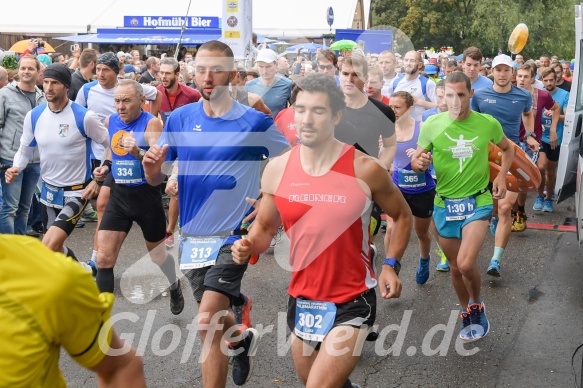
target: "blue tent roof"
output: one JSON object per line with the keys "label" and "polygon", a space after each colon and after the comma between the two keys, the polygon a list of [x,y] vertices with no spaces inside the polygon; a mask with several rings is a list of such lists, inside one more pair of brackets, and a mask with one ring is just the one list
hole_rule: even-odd
{"label": "blue tent roof", "polygon": [[[80,43],[115,44],[176,44],[180,41],[181,29],[142,29],[120,28],[118,29],[98,29],[97,34],[78,35],[59,37],[55,39]],[[181,45],[190,45],[201,44],[211,40],[221,39],[221,29],[187,30],[183,33]]]}

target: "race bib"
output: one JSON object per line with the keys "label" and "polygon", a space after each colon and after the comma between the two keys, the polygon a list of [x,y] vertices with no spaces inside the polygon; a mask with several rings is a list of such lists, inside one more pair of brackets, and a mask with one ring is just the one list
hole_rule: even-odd
{"label": "race bib", "polygon": [[398,169],[398,186],[404,188],[409,188],[422,187],[426,185],[425,173],[417,173],[411,170],[402,169]]}
{"label": "race bib", "polygon": [[335,303],[327,302],[313,301],[302,299],[296,299],[296,310],[294,334],[298,337],[310,341],[322,342],[327,334],[332,328],[335,320],[337,309]]}
{"label": "race bib", "polygon": [[198,237],[187,237],[183,243],[182,252],[180,259],[180,269],[184,270],[207,267],[215,264],[217,258],[221,247],[224,241],[223,237],[213,236],[202,236]]}
{"label": "race bib", "polygon": [[141,166],[141,162],[136,159],[134,160],[113,160],[112,165],[112,171],[113,177],[116,183],[121,184],[139,183],[142,182]]}
{"label": "race bib", "polygon": [[45,206],[55,208],[62,209],[64,205],[64,190],[61,188],[52,186],[47,184],[43,181],[41,188],[41,193],[40,202],[44,204]]}
{"label": "race bib", "polygon": [[476,201],[475,197],[471,196],[471,197],[462,198],[458,199],[451,199],[447,198],[445,199],[446,221],[455,221],[464,220],[474,215],[476,210]]}

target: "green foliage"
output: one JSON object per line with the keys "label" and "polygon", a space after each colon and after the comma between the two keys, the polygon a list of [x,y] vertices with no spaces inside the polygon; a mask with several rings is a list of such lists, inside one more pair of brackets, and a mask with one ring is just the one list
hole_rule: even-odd
{"label": "green foliage", "polygon": [[411,40],[416,48],[452,46],[457,54],[470,46],[479,47],[486,56],[493,56],[500,52],[508,53],[507,41],[516,24],[523,23],[529,27],[529,37],[528,42],[522,53],[525,58],[536,58],[544,53],[565,58],[573,58],[575,49],[574,30],[574,6],[579,0],[391,0],[372,0],[373,26],[390,25],[402,30]]}
{"label": "green foliage", "polygon": [[2,65],[5,69],[10,70],[14,70],[18,68],[18,62],[14,56],[12,55],[6,55],[2,60]]}

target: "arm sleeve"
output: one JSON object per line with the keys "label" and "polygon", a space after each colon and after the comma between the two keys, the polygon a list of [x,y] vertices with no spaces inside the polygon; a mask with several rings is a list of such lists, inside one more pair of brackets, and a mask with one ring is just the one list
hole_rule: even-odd
{"label": "arm sleeve", "polygon": [[[96,143],[100,144],[102,146],[107,150],[109,147],[109,135],[108,131],[104,125],[99,119],[96,114],[91,111],[87,111],[84,120],[85,134],[90,138]],[[105,159],[107,153],[104,151],[102,163]]]}
{"label": "arm sleeve", "polygon": [[109,319],[114,300],[113,293],[99,293],[97,287],[90,274],[84,271],[82,267],[68,258],[60,258],[69,261],[66,270],[69,274],[67,278],[67,283],[55,304],[55,317],[61,317],[59,324],[59,342],[74,360],[81,365],[88,368],[92,368],[101,362],[105,356],[111,342],[112,332]]}
{"label": "arm sleeve", "polygon": [[13,166],[18,168],[22,171],[27,165],[29,161],[33,155],[33,151],[37,144],[32,131],[31,111],[29,111],[25,117],[23,127],[23,132],[21,136],[19,149],[18,150],[14,157]]}
{"label": "arm sleeve", "polygon": [[427,83],[426,88],[427,90],[426,91],[427,99],[430,101],[435,103],[437,101],[436,96],[436,83],[432,80],[428,80]]}
{"label": "arm sleeve", "polygon": [[156,100],[158,89],[155,87],[148,85],[142,85],[144,93],[144,95],[148,101],[152,101]]}

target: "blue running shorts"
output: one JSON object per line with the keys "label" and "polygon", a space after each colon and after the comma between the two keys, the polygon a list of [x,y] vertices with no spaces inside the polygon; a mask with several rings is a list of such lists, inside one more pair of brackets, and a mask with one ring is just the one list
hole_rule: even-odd
{"label": "blue running shorts", "polygon": [[475,214],[465,220],[453,221],[446,221],[446,210],[442,207],[434,206],[433,219],[439,235],[444,238],[453,238],[462,239],[462,230],[469,222],[484,220],[490,220],[492,215],[493,205],[487,205],[485,206],[477,207]]}

